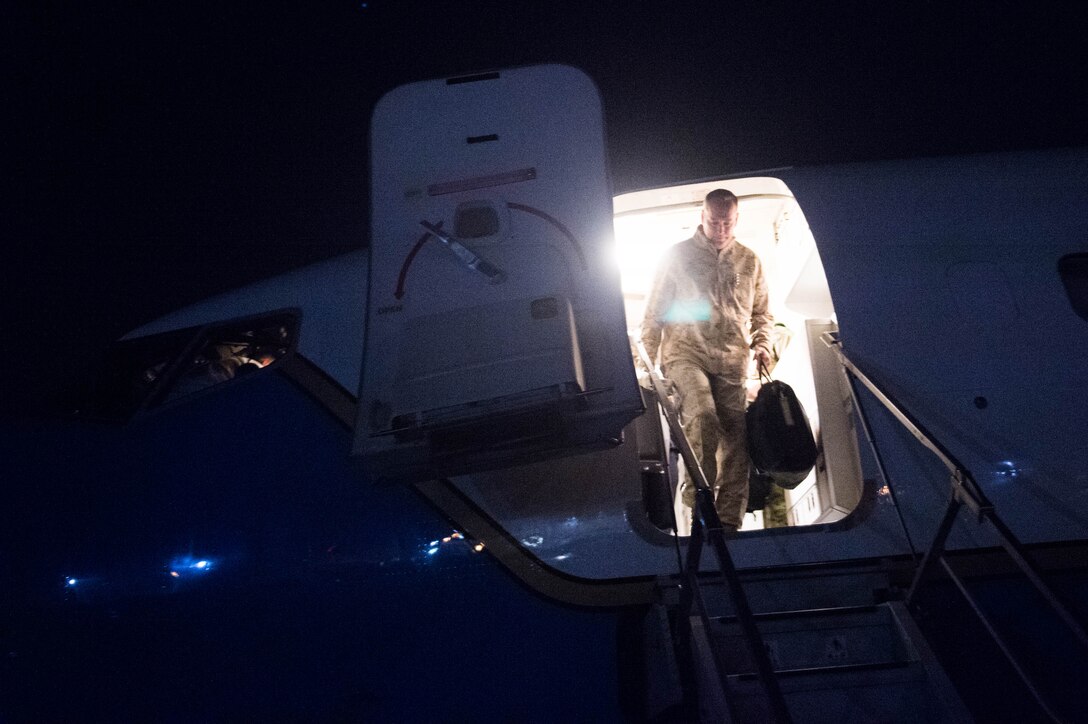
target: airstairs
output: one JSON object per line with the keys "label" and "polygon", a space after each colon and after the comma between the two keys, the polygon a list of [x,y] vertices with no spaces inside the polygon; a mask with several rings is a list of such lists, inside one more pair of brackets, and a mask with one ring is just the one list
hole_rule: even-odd
{"label": "airstairs", "polygon": [[[902,601],[779,610],[747,585],[745,591],[753,610],[751,616],[781,700],[777,711],[738,613],[720,585],[707,581],[699,583],[707,615],[696,612],[688,616],[687,644],[678,636],[674,664],[677,688],[671,694],[685,699],[683,719],[697,721],[766,722],[773,721],[814,722],[971,722],[970,715]],[[854,575],[849,582],[854,595],[844,589],[834,596],[862,600],[865,575]],[[774,583],[776,601],[791,597],[793,605],[806,605],[783,589],[799,581],[783,578]],[[683,628],[678,600],[674,605],[673,629]]]}
{"label": "airstairs", "polygon": [[[886,485],[889,481],[858,397],[860,383],[950,470],[951,499],[935,538],[920,561],[832,566],[808,570],[760,574],[738,573],[729,554],[727,537],[713,506],[713,495],[685,437],[661,377],[649,362],[643,347],[635,343],[650,374],[654,392],[697,493],[691,533],[679,579],[662,580],[663,602],[647,620],[647,639],[664,653],[647,673],[647,680],[672,683],[654,685],[647,696],[647,719],[657,721],[844,723],[849,722],[970,722],[974,719],[915,619],[920,592],[939,565],[951,579],[1034,699],[1042,720],[1075,721],[1077,715],[1052,704],[948,560],[944,545],[962,507],[974,512],[978,524],[989,524],[998,534],[1010,558],[1086,651],[1088,640],[1083,628],[1052,592],[1011,531],[1003,523],[970,474],[895,401],[849,360],[832,334],[823,340],[837,352],[848,379],[860,421]],[[715,559],[712,573],[702,561],[703,548],[709,548]]]}
{"label": "airstairs", "polygon": [[[784,697],[796,720],[839,722],[860,719],[888,721],[894,713],[913,712],[915,721],[965,721],[966,711],[900,601],[875,605],[759,614],[755,617]],[[739,721],[756,720],[760,714],[759,691],[754,680],[755,669],[740,638],[742,634],[734,617],[718,617],[708,634],[711,645],[723,652]]]}

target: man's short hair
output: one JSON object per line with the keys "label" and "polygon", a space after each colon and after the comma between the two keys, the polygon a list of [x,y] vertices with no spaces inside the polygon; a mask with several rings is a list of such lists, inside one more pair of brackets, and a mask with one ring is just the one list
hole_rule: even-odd
{"label": "man's short hair", "polygon": [[739,201],[737,196],[732,192],[726,189],[719,188],[711,191],[707,194],[704,200],[704,207],[711,205],[717,206],[728,205],[738,205]]}

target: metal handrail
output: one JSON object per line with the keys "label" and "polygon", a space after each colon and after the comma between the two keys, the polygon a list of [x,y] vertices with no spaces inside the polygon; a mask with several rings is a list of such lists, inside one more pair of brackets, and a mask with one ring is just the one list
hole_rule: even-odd
{"label": "metal handrail", "polygon": [[[681,571],[683,582],[680,598],[680,609],[684,620],[689,616],[693,603],[698,604],[698,610],[705,627],[709,629],[706,607],[700,591],[697,577],[704,543],[708,541],[716,556],[719,570],[727,584],[744,637],[757,668],[759,679],[771,709],[773,721],[785,724],[792,721],[761,635],[726,543],[723,526],[714,505],[714,494],[681,426],[675,409],[669,399],[664,379],[652,363],[643,343],[636,339],[635,346],[651,381],[656,396],[696,489],[691,534],[688,545],[686,561]],[[717,649],[711,645],[711,653],[727,705],[733,706],[724,664]]]}
{"label": "metal handrail", "polygon": [[[1059,720],[1011,650],[984,613],[945,557],[945,544],[960,510],[964,505],[976,515],[979,523],[988,521],[997,533],[1002,546],[1028,579],[1083,646],[1088,650],[1088,634],[1042,578],[1039,570],[1028,558],[1022,544],[1005,524],[970,472],[919,423],[899,402],[865,375],[845,353],[835,332],[825,332],[821,337],[823,343],[835,352],[847,373],[866,387],[881,404],[925,447],[935,454],[950,472],[951,498],[933,540],[917,570],[906,598],[907,606],[913,606],[919,589],[939,561],[1034,697],[1052,719]],[[862,411],[857,395],[851,384],[855,408]]]}

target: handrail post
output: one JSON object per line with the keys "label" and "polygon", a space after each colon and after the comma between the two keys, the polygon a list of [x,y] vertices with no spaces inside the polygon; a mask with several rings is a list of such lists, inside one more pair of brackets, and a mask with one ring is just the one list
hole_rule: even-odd
{"label": "handrail post", "polygon": [[852,402],[855,408],[859,422],[875,461],[879,473],[892,499],[904,537],[910,549],[912,558],[917,558],[915,546],[903,516],[895,490],[876,441],[875,434],[872,429],[867,416],[861,405],[855,379],[844,366],[844,378],[846,379]]}
{"label": "handrail post", "polygon": [[957,497],[953,496],[950,500],[930,546],[926,551],[915,575],[905,601],[908,607],[913,606],[917,592],[936,564],[943,557],[945,544],[962,504]]}

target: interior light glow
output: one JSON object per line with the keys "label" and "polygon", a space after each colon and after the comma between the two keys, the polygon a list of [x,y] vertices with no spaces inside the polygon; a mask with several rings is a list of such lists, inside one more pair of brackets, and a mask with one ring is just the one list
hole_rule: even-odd
{"label": "interior light glow", "polygon": [[170,571],[170,576],[175,578],[179,578],[180,574],[176,571]]}
{"label": "interior light glow", "polygon": [[671,245],[690,235],[698,223],[699,209],[695,207],[671,212],[651,214],[635,214],[614,219],[616,257],[620,268],[622,288],[625,294],[645,295],[649,292],[660,258]]}
{"label": "interior light glow", "polygon": [[68,578],[67,581],[67,585],[70,586],[74,586],[77,584],[78,580],[75,578]]}
{"label": "interior light glow", "polygon": [[485,547],[483,543],[482,542],[476,544],[473,549],[476,552],[481,552]]}

